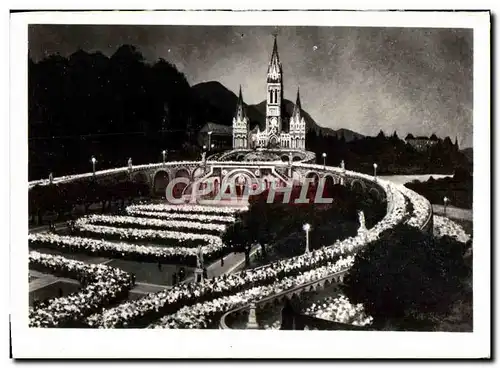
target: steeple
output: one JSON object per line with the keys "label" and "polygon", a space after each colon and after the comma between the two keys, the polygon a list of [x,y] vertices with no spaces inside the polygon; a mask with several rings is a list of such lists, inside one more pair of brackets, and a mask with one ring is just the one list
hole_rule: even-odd
{"label": "steeple", "polygon": [[237,119],[241,120],[245,117],[244,108],[244,104],[242,94],[241,84],[240,86],[239,89],[239,94],[237,103],[236,116]]}
{"label": "steeple", "polygon": [[281,81],[281,77],[282,71],[281,64],[279,58],[277,42],[277,37],[275,33],[274,38],[274,42],[273,49],[270,62],[269,64],[268,73],[268,82],[279,82]]}
{"label": "steeple", "polygon": [[300,111],[302,108],[300,104],[300,88],[297,88],[297,98],[295,101],[295,106],[293,107],[293,111],[292,116],[300,116]]}
{"label": "steeple", "polygon": [[272,55],[271,60],[272,63],[274,61],[279,64],[279,59],[277,43],[277,36],[275,33],[274,38],[274,42]]}

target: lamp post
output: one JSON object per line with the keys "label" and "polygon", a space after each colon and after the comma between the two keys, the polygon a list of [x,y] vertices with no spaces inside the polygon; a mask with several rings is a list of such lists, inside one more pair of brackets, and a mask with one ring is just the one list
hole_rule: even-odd
{"label": "lamp post", "polygon": [[166,161],[166,154],[167,154],[166,150],[164,150],[162,151],[163,161],[163,165],[165,165]]}
{"label": "lamp post", "polygon": [[377,174],[377,164],[375,163],[373,164],[374,172],[374,176],[375,180],[377,176],[376,172]]}
{"label": "lamp post", "polygon": [[210,146],[211,150],[215,149],[214,148],[214,146],[213,142]]}
{"label": "lamp post", "polygon": [[203,151],[206,151],[207,147],[206,145],[203,145],[202,149],[203,147]]}
{"label": "lamp post", "polygon": [[446,216],[446,210],[448,201],[449,201],[447,197],[444,197],[443,201],[444,203],[444,216]]}
{"label": "lamp post", "polygon": [[208,136],[209,140],[208,141],[208,145],[210,151],[211,145],[211,139],[212,131],[209,131],[207,132]]}
{"label": "lamp post", "polygon": [[326,159],[327,155],[324,151],[322,155],[323,159],[323,164],[325,168],[326,165]]}
{"label": "lamp post", "polygon": [[309,253],[309,238],[310,224],[307,223],[303,225],[303,230],[305,231],[306,235],[306,248],[305,253]]}
{"label": "lamp post", "polygon": [[93,168],[93,176],[95,176],[95,166],[97,161],[95,157],[93,155],[91,159],[91,160]]}

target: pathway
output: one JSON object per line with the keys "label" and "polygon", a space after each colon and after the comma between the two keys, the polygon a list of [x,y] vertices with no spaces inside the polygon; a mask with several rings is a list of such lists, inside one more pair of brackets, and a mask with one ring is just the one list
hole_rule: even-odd
{"label": "pathway", "polygon": [[416,180],[423,182],[427,181],[431,176],[435,179],[439,179],[447,177],[453,177],[453,174],[418,174],[414,175],[380,175],[379,178],[390,181],[396,184],[405,184],[410,182]]}
{"label": "pathway", "polygon": [[[244,253],[230,253],[224,257],[224,266],[221,266],[220,260],[214,262],[207,268],[207,272],[209,277],[214,277],[235,272],[239,267],[243,266],[245,261],[245,257]],[[256,253],[260,246],[253,246],[250,252],[250,257]]]}
{"label": "pathway", "polygon": [[[207,276],[210,278],[216,277],[225,274],[230,274],[235,272],[244,267],[245,260],[245,256],[243,252],[233,253],[235,252],[229,254],[224,257],[224,266],[221,266],[220,259],[210,264],[207,268]],[[260,246],[256,245],[250,250],[250,259],[260,248]],[[191,275],[183,281],[183,283],[194,282],[194,275]]]}
{"label": "pathway", "polygon": [[[469,221],[473,221],[473,212],[471,209],[467,209],[459,208],[451,206],[447,206],[446,211],[446,217],[453,219],[464,220]],[[444,206],[442,205],[434,204],[432,205],[434,214],[439,215],[443,215],[444,217]]]}
{"label": "pathway", "polygon": [[[29,283],[29,292],[33,292],[39,289],[43,288],[60,281],[75,284],[80,284],[77,280],[67,278],[59,277],[49,274],[44,273],[34,270],[29,270],[29,273],[36,278]],[[136,285],[129,291],[141,294],[145,294],[158,292],[167,289],[171,288],[171,286],[165,285],[153,284],[142,282],[136,282]],[[112,259],[103,259],[105,260],[97,263],[106,264],[112,261]]]}

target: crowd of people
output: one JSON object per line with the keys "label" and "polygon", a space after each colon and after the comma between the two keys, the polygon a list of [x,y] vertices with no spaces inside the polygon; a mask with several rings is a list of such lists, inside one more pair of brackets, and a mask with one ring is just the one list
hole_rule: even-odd
{"label": "crowd of people", "polygon": [[30,268],[59,276],[77,279],[82,285],[81,289],[77,292],[64,297],[61,296],[37,303],[36,307],[30,307],[29,314],[29,327],[82,327],[85,317],[98,311],[102,308],[108,306],[113,302],[120,300],[127,295],[129,289],[133,287],[135,281],[133,276],[119,269],[100,264],[89,264],[59,256],[32,251],[29,255]]}
{"label": "crowd of people", "polygon": [[412,207],[412,214],[407,223],[408,225],[419,228],[422,227],[429,218],[429,215],[432,214],[432,207],[429,201],[424,197],[407,188],[403,185],[399,185],[398,190],[404,194],[408,199],[411,203]]}
{"label": "crowd of people", "polygon": [[[176,246],[170,247],[137,244],[126,242],[117,242],[75,236],[44,233],[28,234],[29,247],[33,249],[42,249],[47,248],[70,253],[81,253],[93,256],[122,259],[126,259],[141,262],[157,262],[166,264],[170,263],[190,266],[194,266],[196,262],[197,248]],[[208,244],[201,247],[204,256],[208,261],[219,259],[225,252],[221,244]]]}
{"label": "crowd of people", "polygon": [[395,190],[391,198],[394,202],[391,206],[391,211],[374,227],[364,234],[338,241],[334,245],[321,248],[305,254],[285,260],[281,260],[256,269],[245,270],[235,274],[225,275],[194,284],[192,283],[179,285],[171,289],[148,295],[138,300],[125,302],[116,307],[105,310],[101,313],[90,316],[87,320],[90,325],[104,328],[125,327],[138,327],[150,324],[162,316],[175,313],[182,308],[189,308],[194,305],[216,299],[226,297],[258,287],[268,286],[287,277],[295,277],[307,272],[329,265],[334,265],[341,259],[353,254],[368,242],[377,239],[380,233],[400,222],[405,214],[405,200],[403,195]]}
{"label": "crowd of people", "polygon": [[328,297],[316,303],[314,303],[304,309],[304,313],[318,318],[346,324],[350,324],[358,326],[366,326],[373,323],[373,317],[367,315],[362,304],[353,305],[345,295],[340,295],[336,297]]}
{"label": "crowd of people", "polygon": [[134,205],[128,207],[127,211],[137,211],[135,210],[152,212],[155,211],[163,212],[202,213],[210,213],[230,215],[234,215],[240,212],[248,210],[248,206],[213,206],[203,205],[182,204],[178,205],[166,204],[159,204],[144,203],[140,204]]}
{"label": "crowd of people", "polygon": [[[207,326],[223,313],[246,304],[283,291],[295,286],[321,279],[335,272],[340,272],[349,268],[357,251],[369,242],[378,239],[379,235],[401,221],[407,215],[404,194],[393,185],[379,181],[386,191],[389,203],[387,215],[372,228],[356,236],[337,241],[333,244],[286,260],[280,260],[256,269],[248,269],[234,274],[224,275],[196,283],[179,283],[170,289],[155,293],[151,293],[139,299],[126,301],[116,306],[99,311],[99,307],[107,303],[96,303],[95,290],[107,287],[104,298],[114,296],[131,286],[130,276],[125,273],[121,274],[113,269],[105,271],[90,265],[82,264],[91,267],[79,273],[95,272],[94,278],[96,286],[92,290],[82,289],[77,299],[60,298],[76,302],[76,308],[65,302],[65,317],[56,317],[60,322],[66,319],[81,320],[88,326],[103,328],[126,327],[143,327],[147,326],[173,328],[202,328]],[[130,240],[151,240],[170,243],[172,240],[183,246],[157,247],[53,234],[30,234],[30,246],[46,247],[51,244],[55,248],[122,258],[139,259],[143,257],[168,262],[173,259],[193,262],[197,259],[195,245],[203,244],[203,254],[215,253],[223,246],[219,237],[207,234],[184,233],[175,231],[122,228],[96,225],[82,220],[74,225],[80,234]],[[208,206],[151,204],[141,204],[128,207],[127,213],[140,216],[141,212],[156,213],[163,217],[164,213],[185,215],[191,213],[196,216],[232,216],[248,208]],[[61,313],[60,303],[56,303],[56,307],[39,308],[32,312],[33,324],[43,325],[58,324],[47,315]],[[63,257],[55,263],[65,264],[67,260]],[[421,212],[416,211],[410,217],[419,217]],[[127,216],[120,216],[124,222],[129,221]],[[150,218],[143,223],[153,223]]]}
{"label": "crowd of people", "polygon": [[82,236],[91,237],[105,237],[109,239],[140,241],[149,241],[160,244],[171,246],[198,247],[200,245],[209,245],[223,247],[222,241],[220,237],[215,235],[201,233],[185,232],[170,230],[140,229],[134,228],[122,228],[110,226],[98,225],[94,225],[86,223],[76,224],[77,233]]}
{"label": "crowd of people", "polygon": [[91,215],[79,218],[76,222],[76,227],[81,227],[86,224],[107,225],[118,227],[129,227],[147,229],[174,229],[177,231],[187,231],[205,233],[214,233],[219,234],[225,231],[226,226],[222,224],[216,224],[208,222],[203,222],[187,220],[170,220],[147,218],[132,216],[106,215]]}
{"label": "crowd of people", "polygon": [[328,277],[351,266],[354,260],[353,256],[340,257],[337,262],[328,264],[328,265],[304,272],[292,277],[284,277],[269,285],[254,287],[229,296],[213,299],[203,303],[198,303],[192,306],[188,306],[181,309],[175,313],[162,318],[150,326],[156,328],[173,328],[177,329],[182,328],[206,328],[225,313],[235,308],[240,307],[249,303],[258,301],[268,296],[281,293],[292,288]]}
{"label": "crowd of people", "polygon": [[452,220],[446,217],[434,215],[433,226],[434,236],[439,238],[445,236],[449,236],[462,243],[466,243],[471,240],[471,236],[465,232],[463,228],[458,224]]}
{"label": "crowd of people", "polygon": [[237,220],[234,215],[225,215],[207,214],[203,214],[188,212],[171,212],[149,211],[142,210],[138,209],[133,206],[127,206],[126,211],[129,215],[145,217],[168,219],[178,219],[194,221],[204,221],[212,223],[226,223],[228,224],[233,223]]}

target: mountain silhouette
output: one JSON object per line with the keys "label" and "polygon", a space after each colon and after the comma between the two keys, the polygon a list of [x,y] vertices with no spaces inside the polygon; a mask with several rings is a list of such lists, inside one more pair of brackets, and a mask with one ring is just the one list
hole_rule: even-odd
{"label": "mountain silhouette", "polygon": [[[210,81],[197,84],[192,87],[193,94],[198,101],[199,109],[199,113],[203,115],[207,122],[212,122],[224,125],[231,125],[236,109],[237,99],[237,95],[220,83],[216,81]],[[363,138],[362,134],[343,128],[336,130],[319,126],[309,114],[306,110],[302,109],[302,115],[306,123],[307,131],[313,130],[318,134],[325,136],[332,136],[336,135],[340,138],[342,134],[347,142],[357,139]],[[255,105],[245,105],[246,114],[250,121],[250,128],[253,129],[257,124],[263,131],[265,127],[266,107],[266,99]],[[283,99],[283,122],[285,129],[288,125],[288,121],[293,111],[295,105],[291,100]]]}

